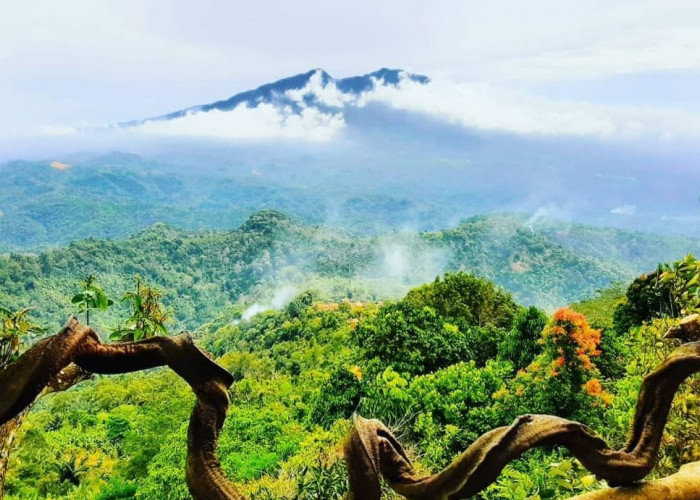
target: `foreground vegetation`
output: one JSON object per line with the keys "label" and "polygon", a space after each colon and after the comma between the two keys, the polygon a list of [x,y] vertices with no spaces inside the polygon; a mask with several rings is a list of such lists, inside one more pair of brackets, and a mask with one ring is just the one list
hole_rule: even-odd
{"label": "foreground vegetation", "polygon": [[[322,300],[312,292],[301,293],[280,311],[267,311],[243,320],[243,307],[233,307],[195,332],[197,342],[234,374],[233,403],[219,443],[225,472],[254,499],[336,499],[348,488],[340,450],[354,411],[386,422],[409,448],[410,457],[425,472],[442,468],[479,435],[524,413],[552,413],[588,423],[613,444],[624,442],[642,378],[676,345],[660,337],[677,318],[700,307],[700,264],[689,256],[625,287],[606,290],[593,299],[560,309],[551,316],[534,307],[520,307],[506,291],[483,279],[463,273],[450,274],[413,289],[400,300],[384,303]],[[168,371],[99,378],[41,400],[22,427],[8,476],[8,498],[188,498],[183,475],[186,421],[193,402],[187,387]],[[561,450],[535,450],[507,468],[501,478],[484,493],[485,498],[558,498],[601,487],[593,476]],[[679,391],[670,419],[656,475],[666,475],[685,462],[700,460],[700,434],[698,384],[697,378]]]}

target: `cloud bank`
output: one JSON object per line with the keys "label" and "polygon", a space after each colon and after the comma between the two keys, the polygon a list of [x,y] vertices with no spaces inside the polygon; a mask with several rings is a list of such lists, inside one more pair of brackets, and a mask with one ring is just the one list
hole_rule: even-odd
{"label": "cloud bank", "polygon": [[150,120],[131,128],[133,132],[167,136],[205,137],[219,139],[257,140],[266,139],[298,139],[308,141],[327,141],[346,125],[342,113],[326,113],[314,108],[308,107],[296,114],[290,107],[280,107],[267,103],[261,103],[254,107],[242,104],[230,111],[191,112],[182,117],[169,120]]}
{"label": "cloud bank", "polygon": [[322,71],[316,71],[302,88],[288,90],[272,102],[244,103],[229,111],[192,111],[182,117],[168,120],[149,120],[129,130],[147,134],[241,140],[287,139],[322,142],[329,141],[348,125],[343,112],[350,107],[361,108],[371,104],[380,104],[394,109],[425,114],[436,119],[469,129],[521,134],[589,137],[626,140],[649,139],[666,142],[678,138],[700,137],[700,116],[690,113],[663,109],[596,105],[591,103],[550,99],[529,93],[477,82],[456,82],[443,78],[433,79],[427,84],[414,81],[406,75],[395,86],[374,78],[372,89],[361,93],[342,92],[333,80],[324,81]]}
{"label": "cloud bank", "polygon": [[529,93],[482,83],[458,83],[445,79],[434,79],[427,84],[421,84],[404,78],[397,86],[376,85],[374,89],[361,95],[354,104],[362,106],[372,103],[381,103],[396,109],[424,113],[445,121],[468,128],[523,134],[586,136],[602,138],[632,139],[646,137],[666,141],[678,136],[693,137],[700,135],[700,117],[693,114],[661,109],[598,105],[582,102],[549,99]]}

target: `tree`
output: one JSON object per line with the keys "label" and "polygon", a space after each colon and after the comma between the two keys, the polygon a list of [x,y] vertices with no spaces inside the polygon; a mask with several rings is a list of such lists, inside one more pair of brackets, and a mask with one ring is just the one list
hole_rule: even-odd
{"label": "tree", "polygon": [[162,293],[158,290],[145,285],[139,276],[135,276],[136,287],[134,291],[127,292],[121,302],[128,302],[131,307],[131,315],[126,321],[125,327],[116,330],[109,335],[111,340],[139,340],[157,335],[167,335],[168,331],[165,324],[170,318],[171,311],[166,310],[161,303]]}
{"label": "tree", "polygon": [[408,292],[405,301],[417,307],[428,306],[432,308],[441,316],[453,319],[459,319],[472,326],[484,326],[488,325],[509,329],[519,309],[511,295],[487,280],[462,272],[456,273],[447,273],[442,277],[437,277],[434,282],[417,287]]}
{"label": "tree", "polygon": [[601,331],[592,329],[589,325],[585,316],[568,308],[561,308],[555,312],[551,321],[542,333],[543,345],[543,355],[538,358],[540,369],[547,370],[552,394],[551,400],[554,405],[554,411],[557,415],[568,416],[573,414],[582,402],[580,398],[582,387],[590,396],[607,397],[598,380],[599,372],[592,359],[602,354],[599,349],[601,338]]}
{"label": "tree", "polygon": [[501,358],[512,362],[516,370],[522,369],[528,366],[541,351],[541,345],[539,342],[542,332],[547,323],[547,317],[545,313],[536,307],[532,306],[527,309],[520,311],[515,318],[513,326],[500,346],[499,353]]}
{"label": "tree", "polygon": [[417,307],[405,301],[384,305],[373,319],[360,324],[354,331],[353,336],[362,351],[362,356],[369,360],[374,360],[384,366],[392,366],[400,373],[418,374],[430,372],[468,358],[468,349],[465,336],[456,326],[446,322],[430,307]]}
{"label": "tree", "polygon": [[109,306],[113,305],[113,301],[109,299],[103,289],[97,283],[97,279],[95,275],[89,274],[81,284],[82,290],[77,294],[72,297],[71,302],[79,305],[78,313],[86,312],[86,324],[90,325],[90,311],[95,309],[105,311]]}
{"label": "tree", "polygon": [[[0,320],[2,328],[2,334],[0,338],[0,372],[6,368],[16,358],[24,339],[42,334],[46,331],[30,319],[29,314],[32,308],[24,308],[13,312],[0,306]],[[30,404],[23,411],[5,423],[0,424],[0,500],[4,497],[4,485],[11,452],[16,434],[31,406]],[[87,377],[86,372],[73,368],[62,371],[60,378],[50,380],[42,394],[65,390],[81,380]]]}
{"label": "tree", "polygon": [[654,318],[663,317],[680,317],[700,311],[700,261],[690,254],[678,261],[659,265],[657,270],[653,273],[641,275],[627,289],[625,302],[616,308],[614,316],[615,330],[619,333],[627,332],[631,327],[640,325]]}
{"label": "tree", "polygon": [[691,254],[678,261],[673,263],[660,266],[659,286],[668,290],[669,301],[671,306],[671,315],[675,317],[680,317],[700,312],[700,261]]}
{"label": "tree", "polygon": [[0,339],[0,369],[5,367],[17,353],[20,347],[23,337],[37,335],[43,333],[45,330],[31,320],[28,315],[33,308],[24,308],[13,312],[6,308],[0,307],[0,320],[2,329]]}
{"label": "tree", "polygon": [[339,418],[349,418],[356,409],[365,391],[361,372],[359,367],[340,367],[333,372],[330,377],[322,386],[314,401],[310,416],[310,421],[323,426],[327,428]]}

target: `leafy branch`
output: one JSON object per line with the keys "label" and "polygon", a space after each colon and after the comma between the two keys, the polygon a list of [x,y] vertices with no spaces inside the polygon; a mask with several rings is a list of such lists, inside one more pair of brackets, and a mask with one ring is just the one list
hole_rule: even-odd
{"label": "leafy branch", "polygon": [[72,297],[71,302],[79,305],[78,313],[86,313],[86,324],[90,325],[90,310],[96,310],[105,311],[109,307],[114,304],[113,300],[109,299],[106,293],[97,283],[96,275],[90,274],[86,278],[81,284],[82,290],[77,294]]}

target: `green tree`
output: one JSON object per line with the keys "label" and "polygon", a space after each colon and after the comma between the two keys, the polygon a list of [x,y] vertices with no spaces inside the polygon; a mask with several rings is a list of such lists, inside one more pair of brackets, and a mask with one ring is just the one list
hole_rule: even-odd
{"label": "green tree", "polygon": [[615,311],[614,320],[615,329],[619,333],[624,333],[634,326],[638,326],[653,319],[666,316],[673,317],[680,317],[700,311],[700,261],[690,254],[678,261],[670,263],[660,264],[655,272],[639,276],[628,288],[626,294],[626,301],[618,306]]}
{"label": "green tree", "polygon": [[512,362],[515,369],[522,369],[528,366],[542,350],[540,342],[541,334],[548,321],[546,314],[536,307],[532,306],[519,312],[514,321],[513,327],[508,333],[500,346],[499,351],[500,358]]}
{"label": "green tree", "polygon": [[671,316],[680,317],[692,314],[700,311],[700,261],[691,254],[678,261],[660,266],[659,272],[658,286],[667,290],[671,312]]}
{"label": "green tree", "polygon": [[428,306],[432,308],[441,316],[454,319],[459,319],[470,325],[481,326],[487,325],[505,328],[510,328],[519,308],[510,294],[491,282],[473,275],[462,272],[447,273],[442,277],[437,277],[434,282],[420,286],[409,291],[405,299],[409,303],[417,307]]}
{"label": "green tree", "polygon": [[25,308],[15,311],[0,307],[0,322],[1,326],[0,347],[0,369],[4,368],[18,352],[23,337],[37,335],[45,332],[45,330],[33,322],[28,316],[32,308]]}
{"label": "green tree", "polygon": [[90,310],[96,310],[104,311],[115,302],[108,298],[105,292],[97,283],[97,279],[95,275],[89,274],[81,284],[82,288],[80,292],[72,297],[71,302],[79,305],[78,313],[86,312],[86,324],[90,325]]}
{"label": "green tree", "polygon": [[353,373],[348,367],[340,367],[333,372],[330,377],[322,386],[314,402],[310,415],[310,421],[328,428],[337,420],[343,418],[350,418],[352,414],[357,408],[360,401],[365,392],[358,367]]}
{"label": "green tree", "polygon": [[136,286],[135,290],[127,292],[121,302],[128,302],[131,307],[131,314],[127,320],[125,327],[115,330],[109,337],[113,340],[139,340],[161,334],[166,336],[168,331],[165,325],[171,315],[171,311],[167,310],[161,303],[162,295],[160,291],[145,284],[140,277],[135,277]]}
{"label": "green tree", "polygon": [[369,360],[374,360],[382,367],[393,366],[398,372],[416,374],[431,372],[469,357],[469,353],[466,338],[459,328],[443,319],[430,307],[416,307],[405,301],[384,305],[374,318],[359,325],[354,331],[354,338],[360,347],[363,357]]}

